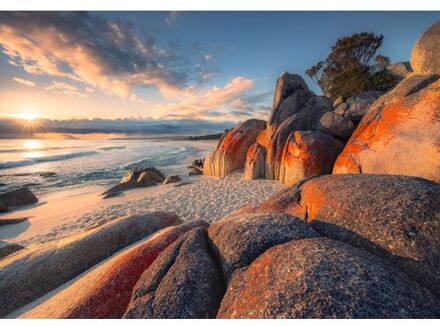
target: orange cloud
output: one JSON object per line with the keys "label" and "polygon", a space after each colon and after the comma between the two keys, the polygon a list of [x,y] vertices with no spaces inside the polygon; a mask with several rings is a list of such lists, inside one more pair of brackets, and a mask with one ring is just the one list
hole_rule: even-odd
{"label": "orange cloud", "polygon": [[16,77],[15,77],[12,79],[16,82],[29,87],[36,87],[36,84],[34,82],[20,78]]}

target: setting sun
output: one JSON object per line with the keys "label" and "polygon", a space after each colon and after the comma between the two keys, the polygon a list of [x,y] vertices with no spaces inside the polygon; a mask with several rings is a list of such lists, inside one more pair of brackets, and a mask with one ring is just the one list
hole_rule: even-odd
{"label": "setting sun", "polygon": [[20,114],[20,116],[23,120],[32,121],[38,118],[39,117],[35,114],[30,112],[28,112]]}

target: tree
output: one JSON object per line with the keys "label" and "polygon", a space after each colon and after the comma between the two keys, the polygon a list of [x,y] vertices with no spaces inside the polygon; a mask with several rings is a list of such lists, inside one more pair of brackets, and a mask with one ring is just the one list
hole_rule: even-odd
{"label": "tree", "polygon": [[[386,69],[389,63],[389,59],[382,55],[375,56],[378,49],[382,44],[384,38],[383,35],[378,36],[373,33],[369,33],[363,32],[340,38],[336,42],[331,48],[331,51],[325,60],[320,62],[305,71],[306,74],[320,87],[324,94],[333,98],[340,96],[347,98],[359,92],[371,89],[381,89],[389,87],[389,80]],[[375,74],[380,74],[381,78],[376,78]],[[382,82],[386,84],[381,85]]]}

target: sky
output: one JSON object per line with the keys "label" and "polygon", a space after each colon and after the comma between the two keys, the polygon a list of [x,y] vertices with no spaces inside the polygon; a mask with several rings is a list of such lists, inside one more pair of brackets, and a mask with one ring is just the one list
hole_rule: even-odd
{"label": "sky", "polygon": [[276,77],[285,71],[301,74],[314,92],[319,93],[318,89],[304,73],[306,69],[326,57],[332,44],[340,37],[366,31],[384,35],[384,42],[378,53],[388,56],[392,62],[408,61],[413,43],[426,29],[440,18],[440,12],[28,12],[0,12],[0,118],[31,118],[35,117],[72,123],[81,128],[90,119],[96,119],[96,128],[107,123],[116,125],[122,121],[144,121],[151,126],[154,122],[177,125],[180,120],[189,130],[199,124],[220,130],[225,127],[252,117],[266,119],[270,110]]}

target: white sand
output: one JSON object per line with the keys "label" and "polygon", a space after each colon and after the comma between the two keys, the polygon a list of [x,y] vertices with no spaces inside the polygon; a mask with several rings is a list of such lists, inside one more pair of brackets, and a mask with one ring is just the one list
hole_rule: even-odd
{"label": "white sand", "polygon": [[2,214],[0,218],[11,218],[30,217],[27,222],[0,227],[0,247],[12,243],[27,245],[64,237],[79,231],[93,227],[114,219],[129,215],[158,210],[174,212],[183,220],[204,219],[210,222],[217,220],[244,205],[261,201],[283,188],[282,184],[275,181],[261,180],[246,181],[242,179],[242,172],[236,172],[224,178],[218,178],[199,176],[185,177],[184,181],[191,182],[191,184],[176,187],[172,184],[131,190],[126,192],[123,196],[103,200],[100,195],[105,189],[101,187],[85,188],[59,192],[42,197],[39,204],[30,208]]}

